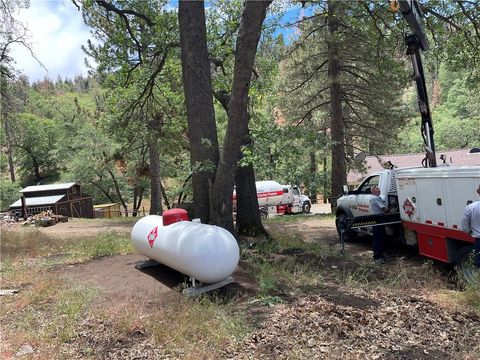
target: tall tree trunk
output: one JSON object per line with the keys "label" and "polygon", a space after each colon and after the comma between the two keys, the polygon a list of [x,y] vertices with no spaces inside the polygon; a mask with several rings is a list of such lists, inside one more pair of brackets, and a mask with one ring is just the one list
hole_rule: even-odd
{"label": "tall tree trunk", "polygon": [[163,211],[162,203],[161,182],[161,171],[159,158],[158,141],[163,123],[163,114],[157,112],[150,120],[148,123],[149,135],[148,140],[149,162],[149,169],[151,193],[150,215],[162,215]]}
{"label": "tall tree trunk", "polygon": [[113,172],[109,169],[107,169],[107,171],[109,174],[114,184],[115,190],[116,193],[119,200],[125,211],[125,217],[128,217],[128,206],[123,197],[121,193],[120,187],[116,178]]}
{"label": "tall tree trunk", "polygon": [[35,156],[32,156],[32,160],[34,171],[35,182],[38,183],[41,181],[40,170],[40,168],[37,160]]}
{"label": "tall tree trunk", "polygon": [[181,0],[179,4],[178,16],[179,20],[182,67],[182,72],[188,123],[188,134],[190,145],[190,161],[193,172],[192,181],[194,207],[193,212],[195,218],[200,218],[203,223],[208,223],[210,219],[209,209],[209,189],[215,178],[215,174],[219,159],[218,139],[213,101],[210,68],[208,57],[204,3],[203,1],[189,1]]}
{"label": "tall tree trunk", "polygon": [[10,178],[12,182],[15,182],[16,180],[14,168],[13,157],[13,153],[11,135],[11,130],[10,123],[6,116],[5,115],[3,116],[5,133],[5,138],[7,146],[7,152]]}
{"label": "tall tree trunk", "polygon": [[[260,215],[256,188],[255,179],[255,175],[253,165],[249,164],[244,166],[238,166],[236,172],[235,180],[237,199],[237,216],[236,221],[239,235],[256,236],[260,234],[266,234],[266,230],[263,226]],[[251,140],[249,144],[242,144],[245,146],[252,146]]]}
{"label": "tall tree trunk", "polygon": [[245,142],[248,135],[248,94],[254,62],[258,44],[260,38],[262,25],[266,15],[266,11],[271,1],[247,1],[242,16],[237,40],[233,82],[229,106],[228,123],[220,160],[214,184],[211,188],[211,204],[210,213],[214,223],[234,233],[232,210],[232,196],[237,163],[240,157],[240,145]]}
{"label": "tall tree trunk", "polygon": [[158,150],[158,146],[157,137],[155,133],[150,135],[149,144],[149,160],[150,164],[149,168],[150,176],[151,194],[150,215],[161,215],[163,212],[161,190],[161,185],[160,166]]}
{"label": "tall tree trunk", "polygon": [[171,209],[171,206],[168,198],[164,187],[160,178],[160,185],[161,193],[162,197],[167,209]]}
{"label": "tall tree trunk", "polygon": [[138,184],[137,184],[134,189],[133,206],[133,211],[132,216],[134,217],[138,216],[139,210],[143,197],[144,190],[145,190],[143,186],[138,186]]}
{"label": "tall tree trunk", "polygon": [[330,98],[331,121],[332,157],[332,204],[331,202],[332,212],[336,207],[336,199],[342,192],[342,186],[346,181],[345,151],[344,146],[344,127],[342,107],[342,92],[340,79],[341,71],[341,65],[336,35],[339,25],[337,8],[339,4],[337,1],[331,0],[328,3],[328,25],[329,33],[328,46],[329,68]]}

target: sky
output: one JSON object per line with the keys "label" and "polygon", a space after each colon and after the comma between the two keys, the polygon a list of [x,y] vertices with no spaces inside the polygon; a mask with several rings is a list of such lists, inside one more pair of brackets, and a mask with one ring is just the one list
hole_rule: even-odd
{"label": "sky", "polygon": [[[56,81],[59,75],[62,79],[68,78],[72,79],[77,75],[87,75],[88,69],[85,63],[86,55],[80,47],[86,45],[90,35],[89,29],[83,22],[81,14],[73,4],[71,0],[30,0],[30,8],[18,11],[16,18],[24,24],[30,31],[30,37],[29,42],[36,57],[44,65],[44,69],[26,48],[18,45],[12,48],[12,55],[16,63],[16,69],[27,75],[31,83],[46,78]],[[297,8],[286,12],[283,22],[290,22],[299,18],[303,12]],[[287,42],[290,30],[283,29],[276,33],[283,33]],[[176,0],[171,0],[170,6],[176,7]]]}
{"label": "sky", "polygon": [[87,40],[90,36],[88,28],[84,24],[80,13],[70,0],[30,0],[30,7],[17,12],[16,18],[30,29],[30,42],[34,53],[44,66],[46,70],[33,58],[28,50],[18,45],[12,48],[12,56],[16,63],[16,68],[28,76],[31,82],[48,78],[55,81],[59,75],[64,79],[69,78],[73,79],[77,75],[86,75],[88,70],[85,64],[86,55],[80,47],[87,44]]}

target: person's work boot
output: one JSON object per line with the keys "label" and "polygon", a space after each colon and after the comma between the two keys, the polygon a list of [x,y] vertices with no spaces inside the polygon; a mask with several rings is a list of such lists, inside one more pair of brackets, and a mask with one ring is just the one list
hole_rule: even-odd
{"label": "person's work boot", "polygon": [[385,257],[381,256],[383,257],[375,258],[374,261],[376,264],[383,264],[387,262],[388,261]]}

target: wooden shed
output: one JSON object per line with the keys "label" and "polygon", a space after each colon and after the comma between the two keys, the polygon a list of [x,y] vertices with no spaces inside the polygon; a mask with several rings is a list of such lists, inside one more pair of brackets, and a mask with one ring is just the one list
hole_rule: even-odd
{"label": "wooden shed", "polygon": [[45,211],[51,210],[54,214],[77,218],[93,218],[93,200],[91,196],[82,193],[80,185],[74,182],[67,183],[44,185],[29,186],[21,190],[22,197],[10,206],[11,211],[15,210],[26,211],[27,216],[36,214]]}
{"label": "wooden shed", "polygon": [[118,203],[111,203],[107,204],[93,205],[94,211],[94,217],[97,218],[111,218],[120,217],[121,215],[120,204]]}

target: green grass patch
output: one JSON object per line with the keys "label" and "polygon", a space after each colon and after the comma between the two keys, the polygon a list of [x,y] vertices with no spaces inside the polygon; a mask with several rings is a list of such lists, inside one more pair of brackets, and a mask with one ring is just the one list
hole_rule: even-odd
{"label": "green grass patch", "polygon": [[129,235],[106,232],[93,236],[76,237],[72,238],[65,236],[61,237],[48,235],[36,229],[26,229],[26,231],[2,231],[1,246],[1,255],[2,259],[1,273],[7,273],[13,270],[14,264],[23,263],[27,265],[38,264],[47,267],[51,267],[56,265],[84,261],[91,258],[95,258],[120,254],[130,254],[135,252]]}
{"label": "green grass patch", "polygon": [[46,340],[54,338],[60,343],[67,342],[76,337],[76,325],[88,308],[92,300],[98,293],[98,289],[92,287],[80,286],[76,286],[76,287],[68,289],[60,293],[57,301],[53,306],[51,313],[52,315],[52,319],[42,337]]}
{"label": "green grass patch", "polygon": [[71,245],[69,251],[76,254],[78,256],[88,258],[95,258],[120,254],[129,254],[135,251],[130,238],[128,235],[121,235],[114,233],[103,233],[95,237],[75,239]]}
{"label": "green grass patch", "polygon": [[286,223],[293,223],[306,221],[311,220],[321,220],[323,219],[328,220],[335,219],[335,214],[317,214],[315,215],[299,213],[300,214],[271,216],[264,220],[265,224]]}
{"label": "green grass patch", "polygon": [[[69,288],[56,274],[33,267],[28,273],[25,269],[18,272],[15,278],[16,284],[19,293],[14,296],[3,298],[0,308],[0,315],[2,319],[2,329],[12,345],[18,347],[22,344],[27,343],[35,347],[55,348],[76,337],[76,327],[82,316],[89,308],[92,301],[99,291],[95,288],[83,286],[76,286]],[[32,278],[32,271],[36,274]]]}
{"label": "green grass patch", "polygon": [[27,228],[13,231],[9,230],[2,230],[1,234],[0,251],[2,257],[2,261],[12,261],[24,258],[33,258],[47,255],[52,253],[57,254],[63,252],[69,241],[68,239],[57,238],[43,233],[35,228]]}
{"label": "green grass patch", "polygon": [[197,350],[220,349],[238,341],[248,335],[250,330],[242,313],[237,311],[234,303],[225,303],[206,296],[195,300],[180,298],[176,301],[171,302],[164,308],[156,314],[150,317],[146,326],[146,330],[152,333],[156,343],[160,344],[168,352],[174,353],[181,349],[187,354],[193,355]]}

